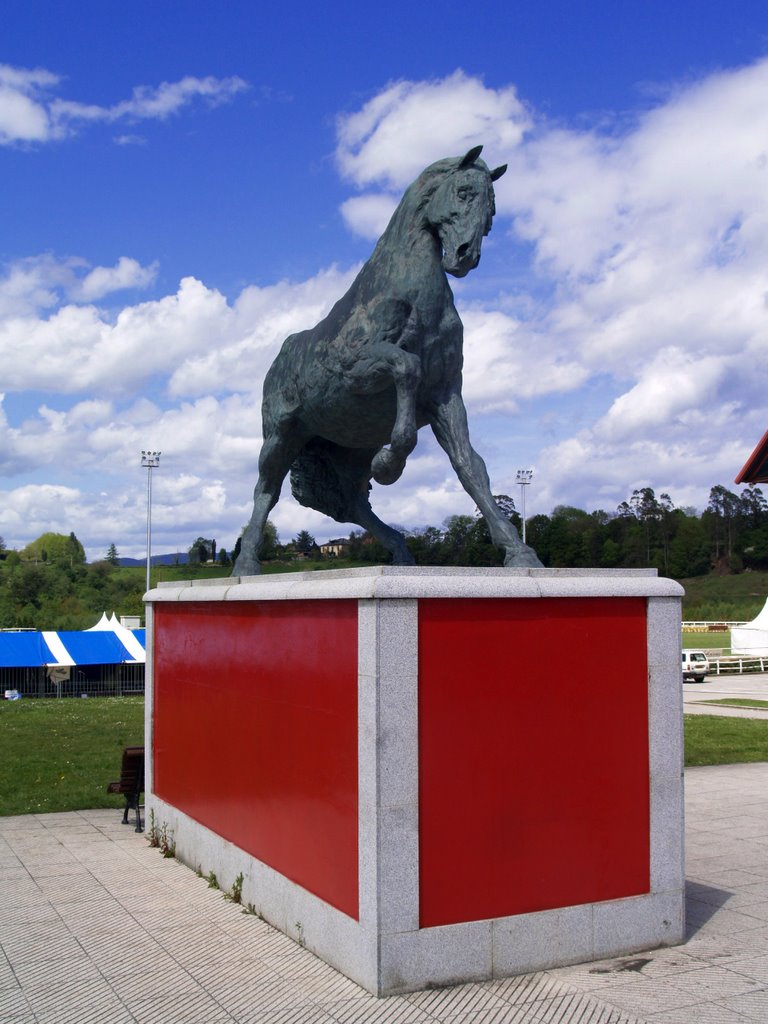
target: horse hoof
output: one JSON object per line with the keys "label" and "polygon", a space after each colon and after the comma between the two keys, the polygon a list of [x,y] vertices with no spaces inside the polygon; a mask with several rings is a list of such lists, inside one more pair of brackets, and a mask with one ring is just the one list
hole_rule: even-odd
{"label": "horse hoof", "polygon": [[233,568],[232,573],[232,577],[242,577],[260,575],[261,571],[261,566],[258,560],[240,555],[237,560]]}
{"label": "horse hoof", "polygon": [[528,568],[544,568],[541,562],[533,549],[526,545],[521,544],[519,547],[511,548],[507,548],[504,563],[505,567]]}
{"label": "horse hoof", "polygon": [[405,460],[398,457],[391,450],[382,448],[373,458],[371,466],[371,473],[374,480],[379,484],[386,485],[393,483],[401,477],[405,464]]}

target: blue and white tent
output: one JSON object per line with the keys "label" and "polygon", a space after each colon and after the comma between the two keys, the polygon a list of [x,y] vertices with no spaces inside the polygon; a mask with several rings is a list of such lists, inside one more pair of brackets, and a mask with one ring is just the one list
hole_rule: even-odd
{"label": "blue and white tent", "polygon": [[108,620],[105,613],[100,623],[86,631],[0,631],[0,668],[12,668],[136,664],[145,664],[145,630],[132,631],[121,625],[114,615]]}
{"label": "blue and white tent", "polygon": [[7,668],[20,668],[44,666],[55,662],[53,653],[46,643],[41,633],[32,631],[12,632],[0,631],[0,667]]}

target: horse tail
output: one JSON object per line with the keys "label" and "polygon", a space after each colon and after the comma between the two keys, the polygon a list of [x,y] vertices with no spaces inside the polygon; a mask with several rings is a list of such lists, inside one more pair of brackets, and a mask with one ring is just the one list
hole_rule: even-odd
{"label": "horse tail", "polygon": [[315,438],[307,444],[291,466],[290,477],[292,494],[301,505],[314,509],[340,522],[357,522],[356,508],[363,501],[368,504],[368,496],[371,460],[376,450],[344,448],[323,439]]}

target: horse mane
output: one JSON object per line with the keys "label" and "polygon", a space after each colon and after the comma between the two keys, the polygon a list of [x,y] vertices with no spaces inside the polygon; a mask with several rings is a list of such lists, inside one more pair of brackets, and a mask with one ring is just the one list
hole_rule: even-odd
{"label": "horse mane", "polygon": [[[399,228],[405,219],[411,216],[416,216],[426,208],[434,194],[446,177],[459,169],[464,158],[460,156],[444,158],[428,166],[406,190],[382,237]],[[482,159],[477,157],[471,166],[488,172],[490,182],[490,170]],[[492,206],[491,213],[495,214],[495,205],[492,188],[490,192]]]}

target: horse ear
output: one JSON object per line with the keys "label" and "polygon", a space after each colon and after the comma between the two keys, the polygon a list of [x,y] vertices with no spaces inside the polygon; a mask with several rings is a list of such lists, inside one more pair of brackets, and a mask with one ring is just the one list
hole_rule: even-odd
{"label": "horse ear", "polygon": [[508,165],[504,164],[505,165],[501,165],[490,172],[490,176],[492,181],[496,181],[506,172]]}
{"label": "horse ear", "polygon": [[465,169],[473,164],[482,151],[483,147],[484,146],[480,145],[469,150],[460,161],[459,166],[460,170]]}

